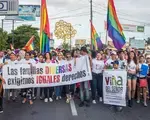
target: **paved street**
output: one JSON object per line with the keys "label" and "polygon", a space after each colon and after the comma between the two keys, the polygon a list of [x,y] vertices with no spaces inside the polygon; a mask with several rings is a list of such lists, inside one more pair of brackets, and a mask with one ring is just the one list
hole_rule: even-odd
{"label": "paved street", "polygon": [[27,104],[21,104],[20,100],[16,101],[18,102],[12,103],[14,102],[8,103],[5,102],[5,108],[4,113],[0,115],[0,120],[150,120],[150,116],[149,111],[150,111],[150,107],[144,108],[141,104],[137,105],[136,102],[133,108],[126,108],[120,113],[121,112],[116,112],[110,108],[110,106],[99,103],[95,105],[91,105],[91,107],[87,108],[88,107],[79,108],[78,105],[79,101],[77,100],[75,100],[75,108],[73,103],[72,101],[70,106],[70,104],[66,104],[64,100],[58,101],[56,101],[52,103],[44,103],[43,101],[37,100],[36,100],[32,106],[31,106]]}

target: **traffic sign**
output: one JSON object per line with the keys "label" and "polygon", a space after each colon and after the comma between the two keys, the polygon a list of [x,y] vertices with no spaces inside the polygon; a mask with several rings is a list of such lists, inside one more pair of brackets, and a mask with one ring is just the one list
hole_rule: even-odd
{"label": "traffic sign", "polygon": [[18,15],[19,7],[19,1],[17,0],[4,0],[0,1],[0,15],[6,15],[4,16],[9,15]]}

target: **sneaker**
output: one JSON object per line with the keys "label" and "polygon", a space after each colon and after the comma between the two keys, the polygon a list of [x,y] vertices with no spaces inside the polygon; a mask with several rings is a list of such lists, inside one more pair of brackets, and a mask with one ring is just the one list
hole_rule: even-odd
{"label": "sneaker", "polygon": [[141,103],[140,102],[140,100],[137,100],[137,104]]}
{"label": "sneaker", "polygon": [[48,98],[45,98],[44,101],[46,104],[48,102]]}
{"label": "sneaker", "polygon": [[12,97],[12,92],[10,92],[10,97]]}
{"label": "sneaker", "polygon": [[60,101],[62,98],[60,95],[59,97]]}
{"label": "sneaker", "polygon": [[96,104],[96,101],[94,100],[91,102],[94,104]]}
{"label": "sneaker", "polygon": [[22,102],[22,104],[25,104],[27,100],[25,98]]}
{"label": "sneaker", "polygon": [[68,97],[66,100],[66,103],[69,103],[70,101],[70,99]]}
{"label": "sneaker", "polygon": [[128,100],[128,106],[131,107],[132,107],[131,100]]}
{"label": "sneaker", "polygon": [[121,112],[123,109],[123,107],[119,107],[119,106],[115,109],[119,112]]}
{"label": "sneaker", "polygon": [[36,100],[36,97],[33,97],[33,100]]}
{"label": "sneaker", "polygon": [[0,114],[3,113],[3,110],[0,110]]}
{"label": "sneaker", "polygon": [[147,103],[145,101],[144,103],[144,107],[147,107]]}
{"label": "sneaker", "polygon": [[40,100],[43,100],[43,97],[40,97]]}
{"label": "sneaker", "polygon": [[53,99],[51,98],[48,99],[50,100],[48,101],[53,102]]}
{"label": "sneaker", "polygon": [[56,100],[59,100],[59,97],[56,97]]}
{"label": "sneaker", "polygon": [[84,102],[81,102],[79,105],[79,107],[83,107],[84,106]]}
{"label": "sneaker", "polygon": [[103,100],[101,96],[99,99],[99,102],[102,102]]}

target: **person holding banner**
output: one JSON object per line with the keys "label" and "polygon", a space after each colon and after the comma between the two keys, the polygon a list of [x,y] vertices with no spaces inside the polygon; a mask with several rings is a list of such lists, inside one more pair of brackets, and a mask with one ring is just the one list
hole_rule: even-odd
{"label": "person holding banner", "polygon": [[128,55],[127,65],[127,69],[128,77],[127,75],[128,83],[128,106],[131,107],[132,107],[133,103],[133,100],[135,96],[136,86],[137,80],[136,82],[137,78],[136,76],[137,68],[137,62],[136,53],[135,55],[134,51],[130,51]]}
{"label": "person holding banner", "polygon": [[[32,95],[33,91],[32,88],[27,88],[22,90],[22,94],[23,98],[24,98],[22,102],[23,104],[26,103],[27,99],[28,99],[31,106],[33,103],[32,99]],[[32,63],[33,64],[37,63],[32,59],[31,58],[31,53],[30,52],[26,52],[25,55],[25,59],[22,59],[20,63],[25,64],[30,64],[32,67]]]}
{"label": "person holding banner", "polygon": [[4,92],[3,88],[3,84],[5,84],[5,81],[1,75],[0,76],[0,113],[3,113],[3,92]]}
{"label": "person holding banner", "polygon": [[[5,62],[5,64],[12,65],[18,64],[17,58],[15,52],[11,52],[10,55],[10,59]],[[17,90],[13,89],[14,90],[10,89],[12,90],[7,90],[8,94],[8,99],[9,101],[12,96],[12,100],[15,101],[17,97]]]}
{"label": "person holding banner", "polygon": [[[44,102],[46,102],[47,104],[48,100],[50,100],[48,101],[53,102],[52,95],[53,97],[53,90],[54,92],[53,87],[45,87],[44,90],[44,98],[45,96]],[[45,64],[48,64],[52,63],[51,58],[51,54],[48,52],[44,54],[46,55],[44,56],[45,60]],[[48,98],[49,98],[49,99],[48,99]]]}
{"label": "person holding banner", "polygon": [[[56,86],[55,89],[56,100],[61,100],[62,99],[61,94],[62,96],[62,86]],[[57,57],[58,64],[60,64],[64,62],[63,57],[63,53],[62,52],[58,52]]]}
{"label": "person holding banner", "polygon": [[[38,63],[39,63],[43,64],[44,62],[44,58],[42,54],[41,53],[38,57]],[[44,100],[43,99],[44,88],[40,88],[40,100]]]}
{"label": "person holding banner", "polygon": [[[80,101],[79,107],[83,107],[84,105],[85,104],[88,108],[90,105],[90,101],[89,88],[89,81],[84,81],[86,82],[81,82],[80,85],[80,97],[81,103]],[[90,61],[92,61],[91,57],[88,55],[88,51],[87,51],[86,47],[82,47],[81,50],[81,54],[82,56],[86,56],[89,57]],[[84,96],[84,91],[85,93],[86,96]]]}
{"label": "person holding banner", "polygon": [[112,69],[113,67],[113,63],[116,59],[117,61],[117,53],[114,51],[111,52],[111,57],[106,61],[105,66],[106,69]]}
{"label": "person holding banner", "polygon": [[[67,85],[63,86],[65,87],[66,96],[67,100],[66,98],[66,103],[69,103],[71,98],[72,98],[71,94],[74,93],[74,89],[75,85],[74,84],[72,85]],[[71,52],[70,51],[66,51],[65,55],[66,59],[66,62],[70,62],[72,59]]]}
{"label": "person holding banner", "polygon": [[93,80],[91,81],[91,85],[92,99],[92,103],[95,104],[96,104],[96,89],[99,97],[99,101],[102,102],[102,98],[103,94],[102,96],[103,90],[102,92],[103,86],[103,71],[105,64],[104,66],[104,61],[102,59],[102,55],[99,51],[96,56],[96,58],[92,59],[92,72]]}
{"label": "person holding banner", "polygon": [[143,91],[144,105],[144,107],[147,107],[147,74],[149,69],[148,64],[145,63],[145,61],[144,56],[140,56],[139,58],[138,71],[137,78],[138,76],[137,81],[138,79],[137,84],[137,103],[140,103],[140,92]]}

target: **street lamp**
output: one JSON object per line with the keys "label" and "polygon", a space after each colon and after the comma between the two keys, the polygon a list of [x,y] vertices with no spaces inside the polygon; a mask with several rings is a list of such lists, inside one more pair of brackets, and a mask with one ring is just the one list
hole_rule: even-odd
{"label": "street lamp", "polygon": [[70,24],[70,51],[72,47],[72,36],[71,32],[72,30],[71,31],[72,27],[77,26],[83,26],[81,24],[77,24],[73,25]]}

